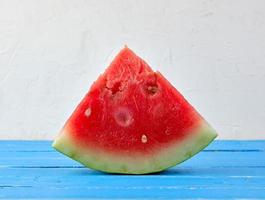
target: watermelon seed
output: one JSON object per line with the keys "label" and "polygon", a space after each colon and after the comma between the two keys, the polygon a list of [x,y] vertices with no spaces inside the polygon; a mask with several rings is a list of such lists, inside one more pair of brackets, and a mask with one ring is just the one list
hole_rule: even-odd
{"label": "watermelon seed", "polygon": [[123,108],[118,108],[120,109],[116,112],[114,116],[117,123],[121,126],[126,127],[132,124],[133,122],[133,118],[131,114],[128,110],[129,109]]}
{"label": "watermelon seed", "polygon": [[148,86],[147,89],[148,94],[153,95],[155,95],[157,93],[158,89],[158,87],[156,86]]}
{"label": "watermelon seed", "polygon": [[166,135],[170,135],[170,131],[171,132],[169,128],[166,128],[165,133]]}
{"label": "watermelon seed", "polygon": [[87,108],[85,112],[85,116],[88,117],[91,115],[91,108]]}
{"label": "watermelon seed", "polygon": [[[121,82],[117,82],[113,83],[112,82],[108,84],[111,86],[107,86],[107,83],[105,86],[106,89],[110,91],[113,96],[117,93],[122,91],[121,86]],[[111,84],[113,85],[110,85]]]}
{"label": "watermelon seed", "polygon": [[143,134],[141,138],[142,143],[146,143],[147,141],[147,136]]}

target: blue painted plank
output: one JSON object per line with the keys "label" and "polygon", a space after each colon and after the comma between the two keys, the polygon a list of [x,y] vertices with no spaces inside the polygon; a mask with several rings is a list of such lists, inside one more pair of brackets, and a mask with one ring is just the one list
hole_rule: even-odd
{"label": "blue painted plank", "polygon": [[221,176],[217,177],[213,176],[204,176],[180,175],[176,174],[175,176],[160,175],[152,176],[118,176],[91,174],[89,176],[82,174],[77,175],[78,170],[74,170],[77,172],[72,172],[71,175],[65,176],[60,176],[54,175],[54,176],[38,174],[33,175],[13,177],[5,176],[4,179],[0,180],[0,186],[23,186],[32,187],[37,186],[46,188],[51,187],[61,188],[66,187],[73,188],[77,187],[83,189],[89,187],[128,187],[132,186],[137,187],[176,187],[185,189],[191,186],[195,188],[199,188],[211,186],[217,188],[221,188],[226,185],[232,188],[240,188],[248,187],[265,188],[264,176],[225,176],[227,177]]}
{"label": "blue painted plank", "polygon": [[265,141],[238,142],[234,141],[218,141],[209,146],[207,149],[188,161],[178,166],[164,172],[156,174],[136,176],[126,175],[117,175],[107,174],[87,169],[75,162],[51,149],[49,141],[25,142],[14,142],[0,141],[0,198],[7,199],[28,198],[37,199],[37,198],[58,199],[73,198],[71,199],[104,198],[119,199],[160,198],[201,199],[265,199],[265,153],[264,151]]}
{"label": "blue painted plank", "polygon": [[[265,166],[265,152],[201,152],[190,159],[181,164],[181,166],[185,166],[210,167],[237,167],[246,166],[253,167],[257,166],[260,167]],[[10,166],[17,167],[21,166],[26,167],[36,167],[41,166],[45,167],[64,166],[81,166],[79,163],[63,155],[58,152],[34,152],[29,153],[21,152],[9,152],[9,153],[0,157],[0,166]]]}
{"label": "blue painted plank", "polygon": [[[214,140],[206,149],[206,150],[210,150],[231,151],[235,150],[239,151],[241,150],[245,151],[250,150],[260,150],[264,151],[265,149],[265,140],[240,141],[230,140]],[[51,148],[52,141],[12,141],[6,140],[8,141],[0,141],[0,152],[3,151],[3,152],[10,151],[26,151],[30,152],[35,151],[52,151],[52,146]]]}
{"label": "blue painted plank", "polygon": [[50,176],[54,178],[61,177],[69,178],[76,177],[74,178],[85,177],[90,177],[92,176],[113,178],[114,179],[118,177],[122,177],[142,178],[148,177],[155,178],[162,178],[169,177],[167,178],[190,177],[217,178],[222,177],[233,177],[237,178],[258,177],[265,178],[265,168],[252,168],[246,167],[234,168],[228,167],[230,168],[221,168],[223,167],[215,168],[200,168],[196,166],[190,167],[177,166],[163,172],[157,174],[141,175],[137,176],[125,175],[108,174],[100,172],[86,168],[63,168],[65,167],[59,168],[16,168],[4,167],[0,168],[1,173],[0,174],[0,182],[1,180],[5,181],[5,178],[15,179],[19,178],[34,177],[44,177],[42,176],[48,177]]}
{"label": "blue painted plank", "polygon": [[[38,156],[44,156],[55,157],[59,155],[57,151],[50,147],[50,150],[35,151],[37,150],[28,151],[18,150],[20,151],[14,150],[5,150],[0,151],[0,158],[9,157],[17,157],[17,158],[21,157],[25,158],[23,157],[33,156],[31,157]],[[258,153],[265,153],[265,150],[252,149],[242,150],[244,149],[238,150],[231,150],[229,144],[226,150],[225,150],[210,149],[208,148],[201,152],[206,153],[229,153],[227,154],[236,153]],[[48,143],[47,145],[49,145]],[[265,145],[265,142],[264,143]]]}
{"label": "blue painted plank", "polygon": [[1,189],[0,197],[5,199],[10,198],[39,198],[37,197],[46,198],[86,198],[84,199],[93,198],[110,198],[131,199],[144,198],[153,199],[162,198],[195,199],[222,199],[227,198],[240,199],[240,198],[244,199],[248,198],[263,199],[265,198],[264,189],[263,187],[244,187],[232,188],[229,186],[218,187],[214,187],[210,186],[201,188],[195,188],[191,186],[185,189],[176,187],[136,187],[132,186],[128,187],[87,187],[81,189],[77,187],[73,188],[65,187],[62,188],[50,187],[45,188],[36,186],[34,187],[28,187],[20,186],[10,187],[8,186]]}

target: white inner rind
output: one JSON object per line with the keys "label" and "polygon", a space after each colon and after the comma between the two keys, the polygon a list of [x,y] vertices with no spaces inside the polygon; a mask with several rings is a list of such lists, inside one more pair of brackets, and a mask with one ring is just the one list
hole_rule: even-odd
{"label": "white inner rind", "polygon": [[212,140],[218,135],[206,122],[203,122],[201,126],[188,135],[189,136],[173,144],[169,145],[169,147],[165,148],[160,152],[148,157],[144,157],[140,155],[136,155],[132,157],[129,157],[113,154],[109,152],[97,151],[90,149],[85,149],[74,143],[74,141],[70,137],[71,133],[67,132],[68,130],[64,128],[57,139],[53,142],[53,147],[62,153],[77,161],[90,168],[106,172],[116,173],[139,174],[144,174],[149,173],[158,172],[173,166],[182,162],[188,159],[209,145]]}

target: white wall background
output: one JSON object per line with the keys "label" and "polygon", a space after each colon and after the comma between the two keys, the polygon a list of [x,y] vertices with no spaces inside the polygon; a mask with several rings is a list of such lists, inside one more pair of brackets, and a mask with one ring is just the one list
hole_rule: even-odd
{"label": "white wall background", "polygon": [[265,139],[265,0],[185,0],[181,1],[173,0],[91,0],[85,1],[71,0],[48,0],[42,1],[30,0],[24,1],[0,0],[0,139],[52,139],[57,133],[90,86],[93,80],[102,72],[112,59],[115,54],[126,44],[147,61],[153,68],[162,72],[184,95],[219,132],[219,139]]}

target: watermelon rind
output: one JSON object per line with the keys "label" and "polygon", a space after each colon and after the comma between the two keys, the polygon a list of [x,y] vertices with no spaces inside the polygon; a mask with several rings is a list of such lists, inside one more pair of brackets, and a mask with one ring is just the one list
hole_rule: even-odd
{"label": "watermelon rind", "polygon": [[190,158],[202,150],[210,144],[217,136],[216,131],[207,124],[209,123],[202,121],[200,125],[189,133],[187,137],[181,140],[170,145],[159,152],[148,157],[142,156],[139,154],[134,155],[136,156],[131,157],[103,151],[86,148],[81,146],[71,137],[72,133],[70,128],[64,127],[58,137],[52,145],[55,149],[69,157],[90,168],[101,171],[110,173],[133,174],[146,174],[150,173],[159,172],[176,165]]}

